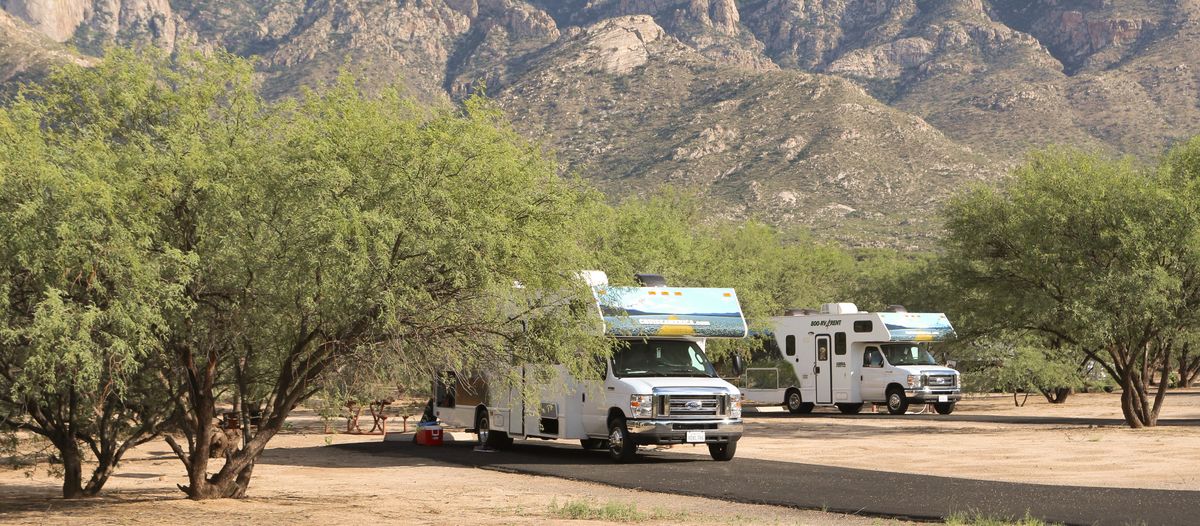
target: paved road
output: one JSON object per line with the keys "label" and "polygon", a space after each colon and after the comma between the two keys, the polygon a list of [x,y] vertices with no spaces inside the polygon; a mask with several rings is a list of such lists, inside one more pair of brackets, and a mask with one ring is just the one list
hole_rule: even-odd
{"label": "paved road", "polygon": [[[998,518],[1032,516],[1063,524],[1100,525],[1192,525],[1200,523],[1200,492],[1096,488],[1023,484],[901,474],[744,458],[719,463],[705,458],[642,451],[638,463],[619,465],[609,462],[604,452],[587,451],[566,443],[517,443],[511,450],[489,453],[474,452],[469,444],[448,444],[440,448],[416,446],[408,442],[374,442],[332,446],[360,451],[386,458],[418,457],[494,470],[560,477],[636,489],[810,509],[826,509],[834,512],[935,521],[956,512]],[[1115,459],[1097,459],[1109,463]]]}

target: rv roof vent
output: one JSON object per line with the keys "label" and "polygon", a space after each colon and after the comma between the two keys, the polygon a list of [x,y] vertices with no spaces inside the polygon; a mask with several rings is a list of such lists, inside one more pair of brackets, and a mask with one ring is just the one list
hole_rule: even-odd
{"label": "rv roof vent", "polygon": [[592,287],[603,286],[608,286],[608,280],[605,272],[597,270],[585,270],[580,272],[580,276],[588,286]]}
{"label": "rv roof vent", "polygon": [[809,308],[789,308],[785,310],[784,316],[797,316],[812,315],[817,313],[817,310]]}
{"label": "rv roof vent", "polygon": [[908,313],[907,309],[902,305],[889,305],[885,308],[885,312],[902,313]]}
{"label": "rv roof vent", "polygon": [[820,310],[821,314],[846,314],[857,313],[858,309],[856,305],[852,303],[828,303],[822,305]]}
{"label": "rv roof vent", "polygon": [[662,276],[657,274],[640,274],[635,274],[635,277],[640,284],[644,287],[667,287],[666,279]]}

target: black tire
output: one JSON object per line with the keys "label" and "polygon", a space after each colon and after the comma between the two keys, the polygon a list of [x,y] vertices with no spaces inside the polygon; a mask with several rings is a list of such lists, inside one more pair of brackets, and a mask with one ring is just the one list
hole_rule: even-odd
{"label": "black tire", "polygon": [[893,387],[887,391],[887,402],[888,412],[893,415],[900,415],[906,413],[908,409],[909,403],[902,389]]}
{"label": "black tire", "polygon": [[624,418],[615,418],[610,421],[609,426],[608,452],[611,459],[616,462],[621,463],[629,462],[635,458],[637,451],[637,446],[633,441],[630,435]]}
{"label": "black tire", "polygon": [[793,389],[786,392],[784,405],[792,414],[804,414],[811,413],[814,407],[814,404],[810,402],[803,402],[800,392],[795,389]]}
{"label": "black tire", "polygon": [[859,414],[861,411],[864,405],[863,403],[840,403],[836,405],[839,411],[844,414]]}
{"label": "black tire", "polygon": [[476,431],[480,445],[496,449],[503,449],[511,446],[513,442],[506,432],[490,430],[490,423],[488,415],[486,411],[481,411],[477,414],[476,423]]}
{"label": "black tire", "polygon": [[955,407],[956,402],[943,402],[941,403],[935,403],[934,406],[936,412],[941,415],[948,415],[952,413]]}
{"label": "black tire", "polygon": [[606,449],[607,447],[607,441],[602,439],[589,438],[585,438],[580,440],[581,446],[585,449],[589,450]]}
{"label": "black tire", "polygon": [[736,453],[737,441],[734,440],[726,443],[718,443],[708,444],[710,455],[715,461],[729,461],[733,459]]}

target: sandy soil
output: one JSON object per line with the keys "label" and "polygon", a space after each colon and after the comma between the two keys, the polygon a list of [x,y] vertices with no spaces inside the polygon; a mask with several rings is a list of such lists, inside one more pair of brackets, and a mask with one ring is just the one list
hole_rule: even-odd
{"label": "sandy soil", "polygon": [[461,467],[414,459],[410,464],[399,464],[391,457],[385,467],[375,466],[369,455],[325,446],[329,443],[377,440],[381,437],[310,434],[288,434],[277,437],[259,465],[247,499],[199,502],[185,500],[174,484],[186,482],[182,466],[163,443],[148,444],[130,456],[105,489],[103,498],[71,502],[58,498],[60,481],[47,475],[43,464],[29,477],[21,470],[0,470],[0,524],[244,524],[248,523],[405,524],[608,524],[609,520],[568,520],[550,508],[582,501],[598,508],[611,503],[634,507],[644,517],[639,524],[808,524],[856,526],[906,524],[896,521],[627,490],[594,484]]}
{"label": "sandy soil", "polygon": [[822,408],[816,414],[802,418],[747,417],[747,436],[739,443],[738,456],[898,472],[1031,483],[1112,487],[1200,490],[1200,424],[1200,389],[1173,391],[1164,403],[1161,419],[1193,419],[1191,425],[1134,430],[1112,421],[1122,421],[1118,394],[1075,394],[1063,405],[1049,405],[1044,398],[1030,396],[1025,407],[1014,407],[1011,395],[968,399],[959,403],[955,412],[947,418],[933,413],[895,418],[888,415],[848,417]]}
{"label": "sandy soil", "polygon": [[[185,481],[183,469],[163,442],[150,443],[131,454],[106,489],[104,498],[69,503],[57,498],[59,482],[42,465],[35,469],[0,469],[0,522],[7,524],[115,523],[124,524],[222,524],[266,519],[280,523],[320,522],[568,524],[609,522],[567,520],[550,507],[580,501],[600,506],[610,503],[635,506],[649,524],[899,524],[892,521],[635,491],[565,480],[503,473],[415,460],[408,464],[376,466],[369,455],[323,446],[353,441],[380,440],[380,436],[327,435],[311,413],[297,416],[293,432],[277,436],[257,469],[248,500],[190,503],[174,487]],[[739,445],[738,456],[879,470],[1032,483],[1200,490],[1200,399],[1200,389],[1173,393],[1164,405],[1163,419],[1194,419],[1187,425],[1133,431],[1121,425],[1117,394],[1079,394],[1058,407],[1032,396],[1025,407],[1013,407],[1011,397],[981,397],[965,400],[951,417],[929,414],[900,416],[874,415],[847,416],[821,410],[810,416],[790,417],[764,407],[765,414],[747,417],[747,435]],[[702,454],[702,448],[676,447],[672,454]]]}

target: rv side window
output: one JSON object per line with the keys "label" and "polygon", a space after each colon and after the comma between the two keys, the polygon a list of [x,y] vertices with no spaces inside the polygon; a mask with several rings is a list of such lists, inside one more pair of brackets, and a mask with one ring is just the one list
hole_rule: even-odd
{"label": "rv side window", "polygon": [[456,402],[457,380],[456,373],[447,371],[438,375],[435,384],[435,393],[436,405],[440,407],[454,408]]}
{"label": "rv side window", "polygon": [[785,351],[787,356],[794,356],[796,353],[796,339],[794,335],[788,335],[785,339]]}
{"label": "rv side window", "polygon": [[858,320],[853,323],[853,328],[854,332],[858,333],[862,333],[871,332],[873,329],[873,324],[871,320]]}
{"label": "rv side window", "polygon": [[883,365],[882,355],[877,347],[867,347],[864,356],[864,367],[881,368]]}
{"label": "rv side window", "polygon": [[845,355],[847,351],[846,346],[846,334],[843,332],[835,333],[834,340],[834,351],[836,355]]}

